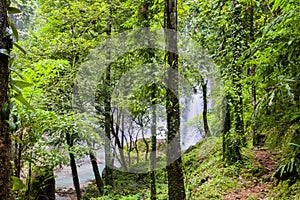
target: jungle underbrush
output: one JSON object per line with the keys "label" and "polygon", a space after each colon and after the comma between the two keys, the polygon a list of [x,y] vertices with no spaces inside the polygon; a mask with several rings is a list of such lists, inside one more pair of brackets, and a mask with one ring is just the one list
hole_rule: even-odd
{"label": "jungle underbrush", "polygon": [[[272,173],[267,165],[275,165],[271,163],[266,163],[269,156],[277,157],[272,152],[265,149],[256,149],[252,147],[243,148],[242,153],[243,161],[229,166],[224,165],[222,158],[222,143],[221,139],[214,137],[204,139],[195,145],[189,148],[182,157],[185,177],[185,181],[186,195],[188,200],[213,199],[230,199],[231,194],[243,195],[244,191],[250,191],[244,199],[260,199],[262,195],[267,199],[295,199],[299,198],[299,181],[290,187],[287,181],[281,181],[276,187],[276,182],[272,177]],[[127,200],[150,199],[150,178],[149,174],[134,174],[121,172],[117,172],[117,176],[114,182],[114,188],[105,188],[106,194],[101,197],[91,196],[92,192],[88,188],[84,199],[93,199],[101,200],[116,199]],[[160,200],[168,199],[167,173],[165,169],[161,169],[156,172],[156,177],[157,199]],[[97,189],[93,186],[89,186],[90,188]]]}

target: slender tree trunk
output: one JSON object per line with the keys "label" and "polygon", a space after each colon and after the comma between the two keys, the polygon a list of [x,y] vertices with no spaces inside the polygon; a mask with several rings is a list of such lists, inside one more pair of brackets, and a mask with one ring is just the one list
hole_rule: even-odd
{"label": "slender tree trunk", "polygon": [[243,27],[243,23],[240,17],[241,15],[241,6],[238,1],[234,0],[233,4],[235,8],[234,13],[234,17],[233,21],[235,25],[236,40],[237,41],[232,44],[233,46],[233,80],[234,93],[235,93],[233,104],[234,108],[234,113],[233,113],[235,125],[235,129],[237,133],[239,138],[236,138],[242,146],[246,146],[246,139],[244,131],[244,124],[243,103],[243,96],[242,91],[243,87],[242,82],[242,68],[243,64],[237,62],[238,58],[240,58],[242,54],[242,47],[245,45],[242,43],[245,39],[245,36],[242,34],[240,34],[241,30]]}
{"label": "slender tree trunk", "polygon": [[137,157],[136,158],[138,164],[140,159],[139,158],[138,142],[138,135],[137,133],[136,138],[134,142],[134,148],[136,151],[136,153]]}
{"label": "slender tree trunk", "polygon": [[157,141],[156,132],[156,127],[157,129],[156,122],[157,118],[156,113],[156,101],[153,101],[156,97],[155,92],[156,94],[156,87],[154,83],[153,82],[152,89],[152,117],[151,134],[151,149],[150,156],[151,164],[150,181],[151,187],[150,185],[151,196],[151,200],[156,200],[156,170],[155,172],[156,166],[156,145]]}
{"label": "slender tree trunk", "polygon": [[207,114],[208,110],[207,95],[207,81],[203,80],[202,79],[201,83],[203,95],[203,107],[204,105],[203,112],[203,120],[205,135],[206,137],[210,137],[211,135],[208,123],[208,119]]}
{"label": "slender tree trunk", "polygon": [[[115,140],[115,145],[117,145],[120,156],[120,161],[122,168],[123,166],[124,171],[127,171],[127,167],[124,153],[122,143],[122,141],[120,141],[119,134],[120,127],[119,126],[119,121],[116,125],[116,130],[114,129],[113,118],[111,115],[111,121],[110,119],[111,125],[111,133]],[[124,134],[123,130],[121,130],[122,134]]]}
{"label": "slender tree trunk", "polygon": [[102,195],[103,193],[104,185],[101,177],[100,174],[97,162],[97,160],[93,152],[91,151],[89,151],[90,160],[92,165],[93,170],[96,182],[97,187],[100,194]]}
{"label": "slender tree trunk", "polygon": [[[8,84],[9,72],[8,65],[9,57],[6,55],[0,52],[0,189],[0,199],[6,200],[10,198],[11,192],[11,161],[12,157],[11,152],[11,137],[9,133],[9,129],[6,120],[10,119],[9,118],[9,107],[8,88]],[[5,36],[7,33],[7,29],[9,25],[8,21],[6,0],[0,0],[0,49],[2,50],[6,49],[8,54],[12,47],[12,42],[9,36]]]}
{"label": "slender tree trunk", "polygon": [[[253,144],[253,146],[257,146],[258,145],[258,141],[257,130],[256,121],[255,110],[257,101],[256,96],[256,86],[254,78],[255,76],[256,67],[257,66],[253,65],[250,70],[250,74],[252,77],[252,82],[251,89],[252,93],[251,95],[253,111],[252,126]],[[254,27],[254,9],[252,4],[250,11],[250,41],[253,43],[255,40],[254,36],[255,32]]]}
{"label": "slender tree trunk", "polygon": [[144,135],[144,131],[142,129],[142,139],[146,147],[145,157],[145,161],[148,161],[149,147],[149,145]]}
{"label": "slender tree trunk", "polygon": [[177,0],[165,0],[165,23],[167,29],[166,32],[166,40],[167,54],[166,56],[168,65],[169,65],[168,71],[167,84],[166,105],[167,117],[167,126],[168,132],[167,139],[168,143],[167,156],[167,163],[168,185],[168,194],[170,200],[184,200],[186,199],[184,183],[184,177],[182,167],[181,151],[180,136],[180,110],[179,106],[178,75],[178,58],[177,35]]}
{"label": "slender tree trunk", "polygon": [[[110,62],[106,68],[106,77],[105,84],[106,94],[104,102],[105,110],[105,162],[105,175],[106,173],[105,180],[105,184],[108,185],[113,186],[113,182],[111,160],[112,160],[111,155],[111,125],[112,121],[111,116],[111,86],[111,64]],[[106,53],[107,53],[106,57],[109,62],[111,58],[110,46],[111,26],[111,0],[108,0],[109,14],[108,12],[107,19],[107,37],[108,35],[107,42]]]}
{"label": "slender tree trunk", "polygon": [[131,133],[129,133],[129,141],[130,139],[129,143],[128,158],[128,166],[130,167],[132,163],[131,156],[131,152],[133,151],[134,147],[133,138]]}
{"label": "slender tree trunk", "polygon": [[70,161],[71,170],[72,172],[73,182],[75,189],[77,197],[78,200],[82,199],[81,198],[80,184],[78,175],[76,163],[75,158],[74,152],[72,150],[73,144],[73,140],[68,132],[67,134],[66,132],[66,138],[68,146]]}
{"label": "slender tree trunk", "polygon": [[[256,89],[255,82],[253,79],[252,84],[252,102],[253,112],[252,125],[253,142],[253,146],[257,146],[258,144],[257,125],[256,124],[256,117],[255,112],[257,99],[256,101]],[[253,66],[253,73],[255,73],[255,66]],[[254,74],[253,76],[255,76]]]}
{"label": "slender tree trunk", "polygon": [[[156,94],[156,87],[155,83],[152,83],[152,87],[151,90],[152,94],[151,96],[152,112],[151,139],[150,163],[150,190],[151,194],[150,195],[151,200],[156,200],[156,170],[155,172],[156,166],[156,145],[157,141],[156,134],[156,103],[157,102],[153,100],[156,98],[155,92]],[[147,48],[149,62],[153,62],[152,61],[151,59],[155,57],[155,53],[152,49],[151,35],[150,26],[150,22],[149,18],[151,18],[151,13],[150,9],[153,4],[153,0],[145,0],[142,8],[146,12],[140,12],[143,14],[144,18],[143,23],[142,23],[145,28],[147,38],[148,46],[148,50]],[[146,153],[146,157],[147,159],[148,149],[149,151],[148,143],[144,141],[146,145],[147,149]]]}

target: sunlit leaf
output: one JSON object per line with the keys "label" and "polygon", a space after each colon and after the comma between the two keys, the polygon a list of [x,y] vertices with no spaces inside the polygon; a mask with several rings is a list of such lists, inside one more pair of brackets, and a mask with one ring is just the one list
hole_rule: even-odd
{"label": "sunlit leaf", "polygon": [[28,87],[33,86],[33,84],[25,81],[15,80],[11,80],[11,84],[15,85],[20,88],[24,88]]}
{"label": "sunlit leaf", "polygon": [[12,97],[16,99],[17,99],[17,100],[27,107],[29,109],[34,110],[34,109],[30,104],[23,96],[21,93],[18,93]]}

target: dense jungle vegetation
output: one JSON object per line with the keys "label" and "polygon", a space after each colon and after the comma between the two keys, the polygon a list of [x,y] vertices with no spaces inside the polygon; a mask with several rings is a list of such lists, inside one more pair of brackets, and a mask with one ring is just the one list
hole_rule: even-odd
{"label": "dense jungle vegetation", "polygon": [[[0,200],[17,199],[46,199],[168,199],[173,200],[196,199],[300,199],[300,0],[88,0],[0,0]],[[73,185],[69,188],[56,188],[57,172],[69,166]],[[84,184],[80,180],[80,168],[86,161],[91,165],[92,180]],[[100,150],[104,157],[99,158]]]}

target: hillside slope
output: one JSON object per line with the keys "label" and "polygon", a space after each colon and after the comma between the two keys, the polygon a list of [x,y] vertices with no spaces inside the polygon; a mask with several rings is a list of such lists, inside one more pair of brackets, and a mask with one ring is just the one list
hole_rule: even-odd
{"label": "hillside slope", "polygon": [[[232,166],[224,166],[222,159],[222,144],[220,139],[212,137],[200,142],[188,150],[183,157],[185,172],[185,179],[187,199],[191,200],[212,199],[220,199],[229,200],[238,199],[242,200],[267,199],[300,199],[300,181],[290,187],[287,180],[279,183],[272,177],[280,156],[280,152],[275,152],[263,147],[259,148],[243,148],[243,161]],[[148,176],[141,176],[134,174],[117,173],[118,175],[115,181],[115,190],[107,189],[107,195],[97,198],[97,200],[110,199],[150,199],[150,188]],[[167,199],[167,185],[166,172],[160,169],[157,176],[157,187],[158,199]],[[94,185],[90,185],[86,190],[85,199],[96,199],[91,197],[97,196]]]}

